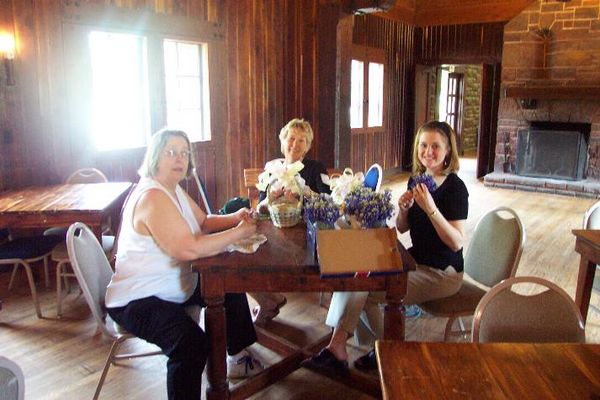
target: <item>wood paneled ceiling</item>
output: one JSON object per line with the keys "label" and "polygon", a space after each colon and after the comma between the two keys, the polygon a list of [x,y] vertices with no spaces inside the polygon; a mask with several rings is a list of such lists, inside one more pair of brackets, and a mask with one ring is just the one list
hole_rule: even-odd
{"label": "wood paneled ceiling", "polygon": [[[536,0],[396,0],[394,7],[386,12],[376,14],[383,17],[418,26],[445,25],[498,22],[510,20]],[[368,1],[354,1],[354,3],[377,3],[377,0]]]}

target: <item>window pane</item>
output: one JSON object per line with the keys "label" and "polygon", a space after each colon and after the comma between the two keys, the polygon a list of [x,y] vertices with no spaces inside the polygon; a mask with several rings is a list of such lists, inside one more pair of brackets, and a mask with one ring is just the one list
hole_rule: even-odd
{"label": "window pane", "polygon": [[167,123],[170,128],[184,130],[192,141],[210,140],[210,117],[208,82],[208,69],[205,44],[184,42],[172,40],[164,40],[165,80],[167,108]]}
{"label": "window pane", "polygon": [[363,107],[364,85],[364,63],[357,60],[352,60],[351,65],[351,95],[350,118],[350,128],[363,128]]}
{"label": "window pane", "polygon": [[118,33],[95,31],[89,34],[89,44],[91,56],[92,74],[92,113],[91,130],[93,139],[97,148],[101,150],[144,146],[150,131],[150,123],[149,106],[146,39],[142,36]]}
{"label": "window pane", "polygon": [[381,126],[383,125],[383,110],[384,94],[383,90],[384,82],[384,65],[379,63],[369,63],[369,74],[368,121],[368,127]]}

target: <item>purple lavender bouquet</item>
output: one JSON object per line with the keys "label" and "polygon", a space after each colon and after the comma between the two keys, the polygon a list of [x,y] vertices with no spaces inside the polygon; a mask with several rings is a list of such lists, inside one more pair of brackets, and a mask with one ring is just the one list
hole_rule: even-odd
{"label": "purple lavender bouquet", "polygon": [[322,227],[333,228],[334,224],[340,216],[340,211],[339,206],[335,204],[331,196],[324,193],[322,193],[317,195],[306,197],[304,204],[304,217],[306,222],[312,224],[316,223]]}
{"label": "purple lavender bouquet", "polygon": [[391,191],[387,189],[383,192],[375,192],[370,188],[360,186],[352,189],[346,196],[343,203],[343,209],[345,213],[350,216],[354,216],[360,224],[362,228],[373,228],[378,226],[392,215],[394,208],[391,199]]}
{"label": "purple lavender bouquet", "polygon": [[422,174],[414,176],[413,176],[410,182],[409,181],[408,189],[410,190],[414,189],[415,186],[421,183],[425,184],[427,187],[430,193],[432,193],[437,189],[437,185],[434,180],[432,176],[428,174]]}

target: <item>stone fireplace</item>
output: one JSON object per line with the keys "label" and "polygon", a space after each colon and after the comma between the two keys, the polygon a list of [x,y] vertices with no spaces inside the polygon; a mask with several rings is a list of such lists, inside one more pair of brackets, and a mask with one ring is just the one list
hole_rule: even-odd
{"label": "stone fireplace", "polygon": [[600,5],[597,1],[573,0],[568,3],[537,1],[508,23],[505,28],[502,74],[503,94],[500,98],[494,172],[484,177],[484,184],[491,186],[590,197],[600,197]]}

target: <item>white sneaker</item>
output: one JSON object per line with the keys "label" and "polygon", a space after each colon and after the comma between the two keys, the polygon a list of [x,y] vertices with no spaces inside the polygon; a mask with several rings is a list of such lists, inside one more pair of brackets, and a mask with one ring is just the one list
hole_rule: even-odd
{"label": "white sneaker", "polygon": [[236,360],[230,360],[228,357],[227,364],[227,377],[230,379],[240,379],[250,377],[256,375],[264,370],[263,364],[257,359],[252,356],[246,351],[245,354],[240,357]]}

